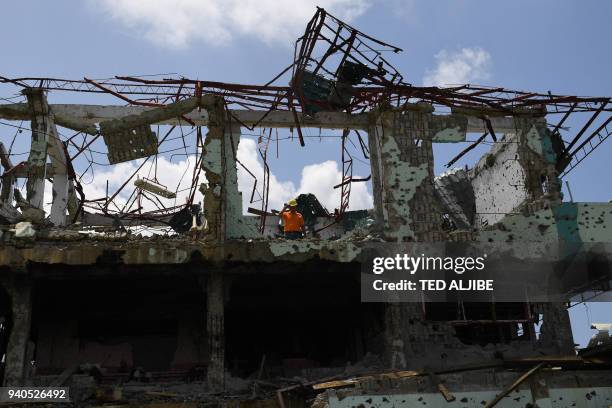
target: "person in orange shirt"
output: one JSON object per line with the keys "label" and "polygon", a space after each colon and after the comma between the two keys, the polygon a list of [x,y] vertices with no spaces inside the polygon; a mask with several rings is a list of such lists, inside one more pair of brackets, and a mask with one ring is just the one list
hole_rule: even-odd
{"label": "person in orange shirt", "polygon": [[283,229],[285,238],[290,239],[298,239],[303,236],[304,226],[304,221],[302,216],[297,210],[297,202],[294,198],[287,203],[281,211],[279,215],[283,223]]}

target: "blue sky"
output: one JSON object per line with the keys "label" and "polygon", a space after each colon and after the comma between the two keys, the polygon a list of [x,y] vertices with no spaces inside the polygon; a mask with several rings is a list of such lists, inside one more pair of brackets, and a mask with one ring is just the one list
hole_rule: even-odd
{"label": "blue sky", "polygon": [[[46,1],[5,1],[0,18],[0,32],[3,36],[0,74],[6,76],[42,76],[72,78],[171,73],[202,79],[246,83],[264,83],[288,64],[292,56],[292,44],[314,12],[315,1],[234,0],[130,1],[126,0]],[[404,53],[389,56],[390,61],[403,72],[407,81],[419,85],[426,79],[457,80],[524,90],[551,91],[562,94],[612,96],[612,80],[609,74],[612,58],[609,52],[609,22],[612,15],[612,3],[600,1],[518,0],[508,1],[322,0],[318,3],[340,17],[349,17],[352,25],[369,34],[403,48]],[[282,145],[281,157],[273,162],[273,170],[281,189],[292,183],[294,191],[308,188],[303,176],[303,167],[338,159],[338,144],[312,141],[306,153],[294,143]],[[610,172],[608,160],[612,151],[612,141],[608,141],[567,177],[576,201],[610,201],[612,197],[612,178],[604,176]],[[590,334],[586,309],[582,305],[571,309],[577,342],[584,344]],[[612,321],[612,306],[592,303],[589,316],[592,321]],[[443,171],[442,165],[459,150],[459,146],[436,147],[436,172]],[[51,102],[73,101],[88,102],[82,95],[52,95]],[[444,75],[443,67],[450,67],[456,76]],[[363,165],[356,170],[366,176],[368,167]],[[472,155],[458,165],[469,163],[476,158]]]}

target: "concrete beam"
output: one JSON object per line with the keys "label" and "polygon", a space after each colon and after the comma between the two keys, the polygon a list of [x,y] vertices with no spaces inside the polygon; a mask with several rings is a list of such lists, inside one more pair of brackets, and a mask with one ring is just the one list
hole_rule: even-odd
{"label": "concrete beam", "polygon": [[[352,115],[342,112],[320,112],[311,117],[305,116],[301,114],[297,114],[302,127],[307,127],[333,129],[352,129],[363,130],[369,128],[369,114],[362,114]],[[295,126],[295,122],[293,114],[287,111],[272,111],[261,122],[259,126],[263,127],[284,128],[290,128]],[[260,121],[266,112],[262,111],[232,110],[231,114],[244,124],[251,126]]]}
{"label": "concrete beam", "polygon": [[[490,118],[491,124],[495,132],[502,133],[516,133],[517,130],[515,122],[513,117],[494,117]],[[487,130],[484,122],[482,119],[472,116],[468,116],[467,132],[472,133],[483,133]]]}
{"label": "concrete beam", "polygon": [[[64,117],[85,125],[93,125],[98,123],[140,115],[145,112],[158,110],[161,108],[140,106],[94,105],[70,104],[55,104],[50,106],[56,117]],[[340,112],[319,112],[312,118],[297,114],[302,127],[321,127],[333,129],[366,129],[368,125],[368,114],[352,115]],[[266,115],[268,111],[231,110],[232,117],[227,120],[233,120],[251,126],[260,121],[265,114],[265,117],[258,126],[265,127],[290,128],[295,126],[293,114],[287,111],[273,111]],[[0,118],[12,120],[24,120],[29,118],[27,112],[24,108],[25,104],[8,104],[0,106]],[[203,109],[200,111],[194,110],[184,115],[198,126],[208,126],[209,116],[207,110]],[[168,125],[189,125],[185,120],[181,120],[177,115],[170,118],[164,118],[157,114],[150,117],[161,120],[152,123]]]}
{"label": "concrete beam", "polygon": [[199,102],[199,98],[191,98],[159,107],[145,110],[138,114],[128,115],[118,119],[113,119],[106,121],[100,123],[100,130],[103,136],[109,134],[118,133],[154,123],[158,123],[176,118],[193,111],[198,107]]}
{"label": "concrete beam", "polygon": [[[59,114],[53,112],[55,121],[59,126],[93,135],[97,134],[98,132],[97,128],[92,123],[81,118],[73,117],[69,115]],[[28,104],[24,103],[18,103],[14,104],[0,104],[0,118],[8,120],[28,120],[30,116]]]}
{"label": "concrete beam", "polygon": [[[139,115],[146,111],[155,110],[160,108],[138,106],[96,105],[72,104],[53,104],[49,106],[57,118],[68,118],[73,122],[78,123],[82,126],[95,124],[106,121],[124,118],[131,115]],[[369,128],[369,114],[350,115],[342,112],[320,112],[311,118],[298,114],[302,126],[307,127],[335,129],[353,129],[364,130]],[[293,114],[287,111],[275,111],[271,112],[261,120],[268,111],[232,110],[230,119],[241,122],[249,126],[260,122],[258,126],[265,127],[288,128],[295,126]],[[25,104],[7,104],[0,106],[0,118],[14,120],[28,119],[27,110],[23,110]],[[515,127],[513,117],[491,117],[491,122],[495,130],[500,133],[515,132]],[[198,126],[207,126],[209,119],[208,112],[204,108],[199,112],[195,110],[184,115]],[[483,121],[478,117],[468,116],[467,132],[483,132],[485,128]],[[154,123],[172,125],[189,125],[185,121],[176,117],[164,119]],[[61,125],[57,119],[57,123]]]}

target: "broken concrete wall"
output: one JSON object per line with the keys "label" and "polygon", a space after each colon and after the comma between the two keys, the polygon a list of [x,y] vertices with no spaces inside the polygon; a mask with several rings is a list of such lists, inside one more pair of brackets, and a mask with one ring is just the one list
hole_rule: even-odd
{"label": "broken concrete wall", "polygon": [[525,170],[519,159],[519,149],[518,138],[516,134],[506,134],[501,142],[495,144],[489,153],[482,157],[470,172],[475,199],[476,215],[475,226],[480,227],[493,224],[499,221],[508,214],[512,212],[530,196],[524,182],[526,178]]}
{"label": "broken concrete wall", "polygon": [[[384,356],[386,367],[393,369],[421,369],[426,366],[436,370],[456,366],[458,361],[466,365],[486,361],[491,361],[502,356],[507,359],[546,355],[569,355],[573,353],[573,339],[567,311],[564,305],[559,303],[541,304],[536,309],[543,317],[542,337],[537,341],[532,327],[527,327],[528,323],[523,323],[524,336],[517,336],[518,324],[502,323],[496,324],[491,320],[486,326],[488,340],[480,339],[478,334],[485,323],[464,321],[459,325],[461,318],[453,322],[446,320],[435,320],[424,311],[432,305],[409,303],[396,303],[387,308],[385,316],[386,340]],[[504,310],[512,306],[501,303],[496,306],[498,316],[504,316]],[[459,303],[438,305],[453,309],[458,313],[461,307]],[[483,304],[484,309],[491,308],[491,304]]]}
{"label": "broken concrete wall", "polygon": [[[407,106],[403,111],[383,111],[373,131],[375,135],[370,145],[373,152],[372,169],[375,199],[382,207],[375,210],[377,219],[381,221],[386,239],[426,241],[442,240],[444,236],[440,230],[442,212],[457,213],[457,223],[466,228],[471,226],[475,211],[486,213],[500,213],[498,218],[490,218],[491,223],[502,218],[530,197],[527,193],[528,177],[525,167],[536,159],[545,166],[542,156],[532,157],[529,153],[526,138],[523,146],[511,139],[496,145],[494,153],[480,163],[476,173],[480,178],[471,184],[465,170],[453,180],[449,177],[440,181],[440,190],[445,192],[445,197],[434,196],[433,161],[431,146],[433,135],[444,131],[440,126],[452,129],[453,121],[441,125],[427,105]],[[459,358],[467,362],[475,362],[494,357],[495,353],[502,351],[509,355],[530,355],[534,354],[533,339],[516,341],[510,345],[490,345],[484,350],[482,346],[465,344],[460,341],[453,325],[446,321],[431,321],[426,318],[421,305],[392,303],[387,306],[385,313],[385,360],[389,367],[397,369],[432,365],[443,366]],[[509,200],[499,204],[495,197],[507,193],[505,187],[523,186],[524,194],[509,193]],[[457,118],[459,135],[466,130],[460,126],[465,118]],[[487,202],[486,197],[492,197],[492,201]]]}
{"label": "broken concrete wall", "polygon": [[551,202],[556,202],[561,200],[561,187],[556,168],[557,155],[551,133],[544,118],[532,119],[519,117],[515,119],[516,126],[521,137],[519,140],[520,144],[521,160],[526,171],[526,186],[530,194],[531,200],[536,200],[542,198]]}
{"label": "broken concrete wall", "polygon": [[543,321],[540,330],[540,334],[539,343],[540,349],[550,349],[550,354],[567,355],[572,355],[575,351],[573,336],[569,315],[566,305],[562,303],[545,303],[537,305],[537,311],[543,315]]}
{"label": "broken concrete wall", "polygon": [[[609,379],[611,374],[609,370],[573,369],[569,367],[553,370],[527,371],[541,360],[536,359],[532,366],[482,368],[465,366],[458,370],[430,375],[418,375],[407,373],[406,377],[398,378],[389,374],[358,378],[352,381],[351,386],[331,388],[317,397],[318,407],[341,408],[360,407],[364,408],[427,407],[484,407],[495,406],[511,408],[540,407],[560,408],[583,407],[608,407],[612,397],[612,390]],[[493,403],[499,395],[505,395],[498,403]]]}
{"label": "broken concrete wall", "polygon": [[435,191],[443,210],[456,229],[470,229],[473,225],[475,213],[475,195],[467,172],[463,169],[455,168],[435,178]]}
{"label": "broken concrete wall", "polygon": [[612,204],[606,203],[571,203],[567,202],[550,204],[539,202],[525,206],[520,214],[513,214],[505,217],[497,223],[478,232],[478,239],[482,242],[530,242],[593,243],[608,243],[612,241],[608,226],[612,223]]}
{"label": "broken concrete wall", "polygon": [[[343,235],[347,230],[342,223],[334,223],[334,219],[329,217],[317,217],[314,226],[314,230],[317,231],[317,236],[321,239],[329,239]],[[276,216],[266,216],[266,223],[264,231],[262,235],[264,237],[273,238],[279,234],[281,234],[281,229],[279,226],[280,217]],[[257,221],[255,217],[248,217],[253,219],[253,221]]]}
{"label": "broken concrete wall", "polygon": [[[432,133],[430,129],[433,108],[428,104],[408,105],[405,110],[383,111],[370,139],[375,210],[376,217],[387,240],[408,241],[437,241],[442,239],[442,217],[434,188]],[[388,303],[385,309],[385,360],[387,365],[394,369],[404,369],[408,367],[410,359],[416,356],[416,350],[412,350],[414,340],[414,326],[406,326],[405,322],[413,322],[418,320],[421,313],[417,305],[402,303]]]}
{"label": "broken concrete wall", "polygon": [[470,172],[474,192],[476,199],[476,209],[477,217],[475,225],[479,227],[493,224],[501,220],[506,214],[516,212],[524,203],[544,198],[550,201],[558,201],[560,197],[560,185],[555,167],[556,159],[549,131],[543,119],[523,118],[515,118],[516,132],[505,134],[502,140],[495,144],[489,153],[482,157],[477,164]]}

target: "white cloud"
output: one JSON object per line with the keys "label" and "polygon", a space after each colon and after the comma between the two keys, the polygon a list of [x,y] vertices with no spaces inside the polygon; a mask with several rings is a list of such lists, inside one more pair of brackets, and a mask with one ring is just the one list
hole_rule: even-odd
{"label": "white cloud", "polygon": [[[111,197],[136,170],[144,159],[129,161],[107,167],[96,167],[93,180],[90,172],[81,179],[83,191],[87,200],[94,200],[106,197],[106,184],[108,179],[108,192]],[[195,161],[194,159],[171,162],[161,155],[157,164],[157,182],[176,192],[176,199],[168,199],[157,196],[163,205],[168,208],[186,203],[192,178]],[[149,164],[145,164],[115,198],[109,206],[110,212],[115,212],[124,207],[135,188],[134,181],[138,177],[151,180],[155,179],[154,171]],[[48,217],[50,213],[52,201],[52,183],[46,180],[45,185],[43,209]],[[141,202],[143,212],[157,210],[158,206],[144,198]],[[202,195],[197,189],[194,198],[194,203],[200,203],[204,200]],[[203,170],[199,178],[198,184],[207,182]],[[84,209],[89,212],[99,213],[98,207]],[[153,231],[138,231],[149,236]],[[21,193],[25,197],[25,188],[21,188]],[[136,204],[131,206],[131,210],[136,209]],[[147,193],[149,197],[153,197],[152,193]]]}
{"label": "white cloud", "polygon": [[[242,138],[239,144],[237,156],[241,163],[258,178],[258,190],[262,195],[262,189],[264,170],[263,164],[259,161],[256,142],[252,139]],[[280,209],[284,203],[296,195],[296,189],[293,183],[288,181],[282,182],[271,172],[270,177],[270,183],[268,209]],[[249,207],[261,208],[261,202],[250,204],[250,197],[254,181],[253,177],[246,172],[239,164],[238,167],[238,184],[243,197],[243,212]],[[259,198],[256,192],[255,201]]]}
{"label": "white cloud", "polygon": [[464,48],[455,52],[449,52],[445,49],[434,55],[438,65],[435,69],[427,71],[423,79],[424,86],[447,86],[451,85],[472,83],[475,81],[482,81],[490,78],[491,55],[485,50],[479,47],[474,47],[470,48]]}
{"label": "white cloud", "polygon": [[[321,163],[304,166],[298,188],[292,181],[281,181],[271,171],[268,209],[281,209],[284,203],[302,193],[314,193],[321,203],[331,212],[340,205],[340,190],[332,187],[341,181],[341,172],[336,161],[326,161]],[[172,162],[160,155],[157,165],[157,181],[172,191],[177,191],[177,199],[168,199],[159,197],[162,203],[167,207],[186,203],[189,191],[187,190],[191,183],[195,159]],[[83,178],[82,184],[85,195],[89,201],[106,197],[106,183],[108,179],[109,196],[114,193],[138,167],[142,163],[142,159],[105,167],[97,167],[92,181],[89,173]],[[262,193],[263,173],[263,165],[258,156],[256,143],[253,139],[242,138],[237,153],[238,159],[258,178],[258,191]],[[372,207],[373,200],[364,183],[353,183],[351,193],[349,210],[367,209]],[[261,202],[249,204],[254,179],[238,164],[238,183],[243,199],[243,210],[245,214],[248,207],[260,208]],[[133,183],[136,175],[113,201],[120,209],[124,206],[135,187]],[[47,182],[45,186],[45,212],[49,214],[52,200],[51,183]],[[139,177],[154,178],[154,170],[148,162],[137,173]],[[149,200],[142,200],[143,212],[157,209]],[[197,191],[193,202],[198,203],[203,201],[203,196]],[[198,184],[207,182],[203,171],[201,171]],[[109,210],[117,211],[117,207],[110,205]]]}
{"label": "white cloud", "polygon": [[[170,207],[186,203],[189,191],[180,191],[188,188],[191,183],[195,158],[175,162],[171,162],[161,155],[157,162],[157,182],[165,186],[172,191],[177,191],[177,199],[169,199],[158,197],[165,207]],[[102,168],[98,167],[95,172],[93,180],[87,175],[82,179],[82,184],[85,195],[88,200],[103,198],[106,196],[106,183],[108,179],[110,197],[126,181],[127,177],[131,176],[142,162],[141,159]],[[150,167],[154,160],[150,159],[138,172],[113,201],[121,208],[127,201],[135,187],[133,183],[137,177],[144,178],[151,180],[155,179],[155,170]],[[155,205],[147,200],[142,200],[143,211],[158,209]],[[202,201],[202,195],[197,190],[194,200],[195,204]],[[206,182],[203,171],[201,173],[199,183]],[[112,205],[108,207],[116,212],[117,208]],[[50,199],[51,195],[45,195]]]}
{"label": "white cloud", "polygon": [[[341,182],[341,172],[337,162],[327,161],[321,163],[305,166],[302,171],[299,187],[296,187],[294,183],[289,181],[279,181],[272,171],[270,175],[269,209],[281,209],[284,203],[302,193],[313,193],[318,199],[330,212],[340,206],[340,189],[334,189],[333,186]],[[240,142],[237,155],[239,160],[258,178],[258,187],[260,192],[264,169],[256,150],[257,146],[254,140],[243,138]],[[352,183],[349,209],[354,210],[371,208],[373,201],[365,183]],[[253,179],[245,170],[238,166],[238,181],[243,197],[243,207],[245,211],[248,206],[260,208],[260,203],[249,204],[250,195],[253,184]]]}
{"label": "white cloud", "polygon": [[[339,184],[343,178],[337,162],[333,161],[326,161],[322,163],[305,166],[302,171],[300,186],[298,190],[298,194],[305,193],[311,193],[316,195],[318,199],[328,210],[333,211],[334,208],[339,208],[340,204],[341,188],[334,189],[333,186]],[[372,207],[372,197],[367,190],[366,183],[353,183],[351,186],[351,192],[349,206],[349,210],[367,209]],[[362,177],[355,175],[356,179]]]}
{"label": "white cloud", "polygon": [[393,14],[394,17],[399,18],[412,24],[421,24],[421,20],[418,18],[418,14],[416,8],[418,0],[389,0],[384,3],[390,10]]}
{"label": "white cloud", "polygon": [[171,48],[184,48],[195,42],[202,41],[214,44],[225,44],[232,40],[234,36],[246,36],[258,39],[268,44],[291,44],[304,30],[307,22],[315,13],[317,4],[344,19],[349,20],[363,13],[368,7],[367,0],[201,0],[92,0],[95,9],[103,12],[135,33],[158,45]]}

